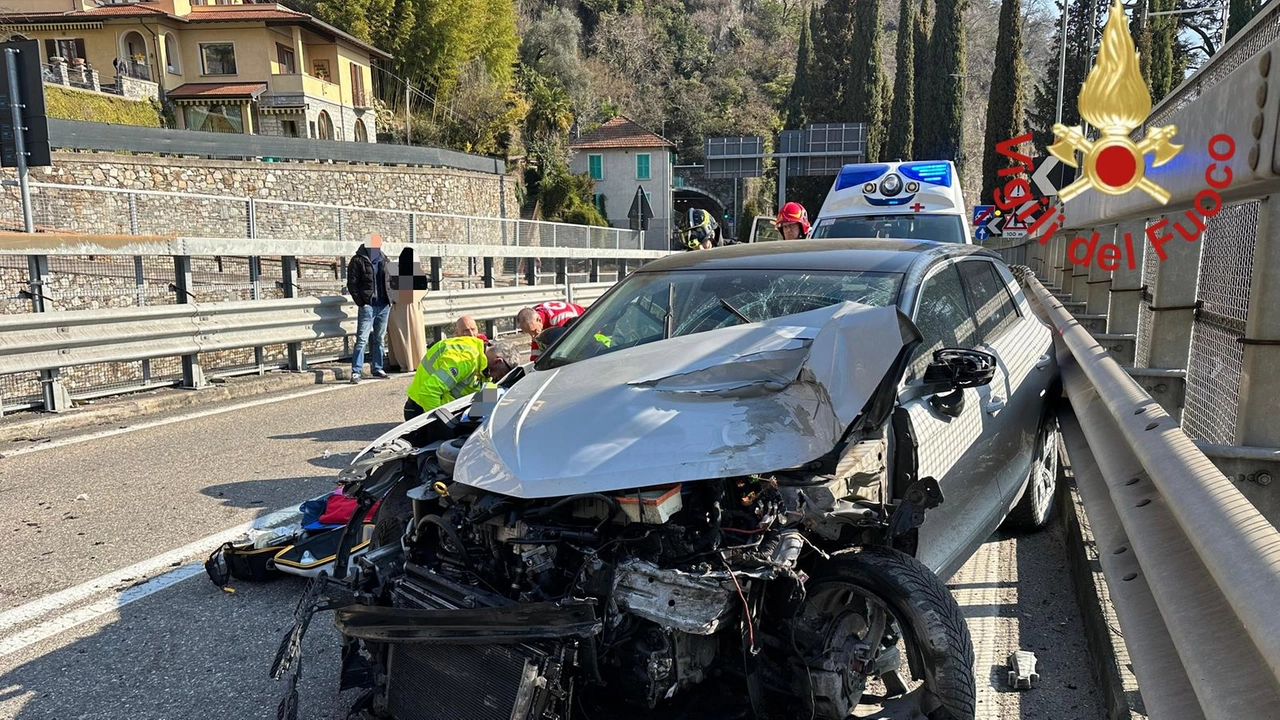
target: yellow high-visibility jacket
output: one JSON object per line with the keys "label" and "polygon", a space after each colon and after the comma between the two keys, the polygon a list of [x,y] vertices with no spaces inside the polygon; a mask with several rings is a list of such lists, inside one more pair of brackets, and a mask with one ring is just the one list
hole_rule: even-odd
{"label": "yellow high-visibility jacket", "polygon": [[487,367],[484,341],[475,337],[461,336],[442,340],[431,346],[417,368],[406,394],[425,411],[429,411],[454,400],[479,391],[486,385],[485,371]]}

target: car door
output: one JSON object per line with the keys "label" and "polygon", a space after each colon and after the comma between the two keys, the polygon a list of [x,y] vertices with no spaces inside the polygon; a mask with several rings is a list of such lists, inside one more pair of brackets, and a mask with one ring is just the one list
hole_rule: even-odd
{"label": "car door", "polygon": [[994,439],[996,427],[986,409],[993,404],[993,385],[962,390],[964,401],[955,417],[943,413],[931,403],[931,395],[921,394],[916,388],[935,351],[944,348],[974,349],[979,343],[977,327],[956,262],[947,262],[932,269],[924,279],[911,314],[923,337],[907,372],[900,400],[907,411],[917,443],[918,477],[936,477],[945,501],[927,513],[920,531],[918,557],[944,579],[958,569],[973,551],[998,525],[1003,514],[1002,493],[998,479],[1002,458],[989,452],[986,444]]}
{"label": "car door", "polygon": [[960,261],[958,265],[969,303],[976,320],[980,348],[997,356],[999,370],[991,386],[991,400],[987,409],[995,432],[988,445],[992,456],[1001,458],[999,479],[1004,509],[1008,509],[1021,491],[1034,453],[1036,435],[1048,400],[1047,392],[1052,379],[1052,336],[1050,330],[1022,308],[1014,293],[1017,287],[1007,267],[990,259],[975,257]]}

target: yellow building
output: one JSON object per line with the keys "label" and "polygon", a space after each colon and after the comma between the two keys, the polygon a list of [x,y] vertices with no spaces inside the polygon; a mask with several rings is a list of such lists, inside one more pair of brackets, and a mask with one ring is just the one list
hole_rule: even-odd
{"label": "yellow building", "polygon": [[239,0],[140,0],[107,4],[98,0],[5,0],[0,6],[0,26],[11,35],[40,41],[43,63],[59,57],[75,68],[86,63],[104,79],[114,77],[119,88],[121,77],[156,82],[159,96],[176,104],[179,128],[366,142],[376,142],[371,62],[390,58],[387,54],[311,16],[273,4],[246,4]]}

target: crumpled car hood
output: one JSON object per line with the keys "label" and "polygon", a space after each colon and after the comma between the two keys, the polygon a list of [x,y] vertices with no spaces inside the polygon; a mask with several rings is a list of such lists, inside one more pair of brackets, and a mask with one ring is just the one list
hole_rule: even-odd
{"label": "crumpled car hood", "polygon": [[900,323],[897,309],[846,303],[804,313],[650,343],[551,370],[535,372],[516,383],[460,451],[453,480],[488,491],[525,499],[633,489],[660,484],[769,472],[802,465],[829,453],[864,407],[915,330]]}

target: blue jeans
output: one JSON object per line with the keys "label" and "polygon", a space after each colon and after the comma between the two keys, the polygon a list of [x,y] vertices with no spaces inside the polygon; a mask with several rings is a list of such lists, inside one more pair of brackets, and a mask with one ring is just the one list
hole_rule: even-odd
{"label": "blue jeans", "polygon": [[369,304],[359,308],[356,338],[352,361],[352,374],[360,374],[363,367],[366,348],[372,345],[370,363],[372,372],[382,371],[386,346],[385,339],[389,316],[390,305]]}

